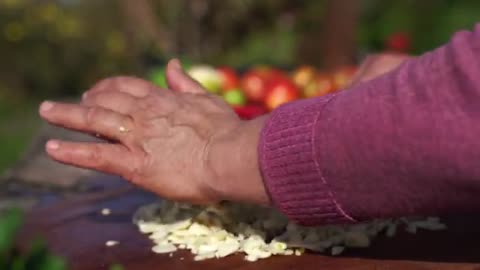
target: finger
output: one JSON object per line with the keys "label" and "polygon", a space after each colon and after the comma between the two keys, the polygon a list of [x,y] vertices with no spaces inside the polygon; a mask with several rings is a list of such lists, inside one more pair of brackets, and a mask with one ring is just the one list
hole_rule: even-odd
{"label": "finger", "polygon": [[92,93],[83,99],[82,104],[89,106],[98,106],[118,113],[127,115],[128,114],[135,110],[135,108],[139,101],[138,98],[126,93],[121,92],[107,91]]}
{"label": "finger", "polygon": [[173,59],[168,63],[166,71],[166,77],[169,88],[175,91],[190,93],[201,94],[207,93],[200,84],[184,72],[182,68],[179,60]]}
{"label": "finger", "polygon": [[407,60],[411,58],[410,56],[401,54],[384,54],[386,55],[381,55],[378,60],[374,63],[373,69],[375,70],[376,74],[383,74],[391,71],[395,69],[405,62]]}
{"label": "finger", "polygon": [[395,69],[407,60],[414,58],[408,55],[402,54],[388,53],[383,54],[376,54],[368,57],[361,65],[358,71],[354,76],[350,83],[351,86],[356,84],[362,82],[368,81],[375,78],[387,73]]}
{"label": "finger", "polygon": [[104,79],[96,84],[89,90],[84,93],[83,98],[86,98],[89,94],[105,91],[117,91],[127,93],[133,96],[138,97],[144,97],[150,94],[150,92],[158,88],[152,84],[145,80],[133,77],[122,76]]}
{"label": "finger", "polygon": [[135,164],[131,154],[126,147],[119,144],[99,143],[90,143],[70,142],[55,140],[50,140],[46,145],[46,151],[51,158],[62,163],[88,169],[91,169],[107,173],[122,176],[126,178],[131,178],[132,174],[135,170],[134,164]]}
{"label": "finger", "polygon": [[133,127],[133,122],[130,117],[118,113],[110,110],[99,107],[90,107],[74,104],[57,103],[49,102],[43,102],[40,108],[40,115],[49,122],[55,125],[92,134],[98,134],[104,137],[123,142],[128,138],[127,134]]}
{"label": "finger", "polygon": [[352,86],[364,80],[368,72],[374,61],[376,61],[377,55],[370,55],[372,56],[367,56],[367,57],[360,66],[357,71],[353,77],[350,81],[350,86]]}

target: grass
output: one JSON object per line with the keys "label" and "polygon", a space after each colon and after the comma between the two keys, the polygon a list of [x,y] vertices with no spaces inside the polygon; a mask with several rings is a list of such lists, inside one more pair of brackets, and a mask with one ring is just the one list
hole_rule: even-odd
{"label": "grass", "polygon": [[0,174],[4,172],[9,167],[13,165],[21,156],[31,139],[34,133],[39,126],[40,120],[37,114],[37,102],[33,101],[22,101],[8,102],[0,99],[0,170]]}

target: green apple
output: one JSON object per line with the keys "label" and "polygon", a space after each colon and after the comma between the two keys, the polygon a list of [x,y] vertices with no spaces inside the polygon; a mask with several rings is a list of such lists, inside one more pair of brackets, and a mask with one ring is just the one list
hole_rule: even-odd
{"label": "green apple", "polygon": [[163,67],[159,68],[156,68],[151,71],[148,77],[151,82],[156,85],[163,88],[167,88],[168,87],[167,85],[165,72],[165,68]]}
{"label": "green apple", "polygon": [[236,106],[241,106],[245,105],[247,100],[245,94],[239,89],[231,89],[230,91],[224,92],[223,97],[226,102],[231,105]]}
{"label": "green apple", "polygon": [[187,72],[190,76],[201,84],[205,89],[211,93],[217,94],[220,92],[222,83],[222,78],[216,69],[210,66],[206,65],[196,65],[189,68]]}

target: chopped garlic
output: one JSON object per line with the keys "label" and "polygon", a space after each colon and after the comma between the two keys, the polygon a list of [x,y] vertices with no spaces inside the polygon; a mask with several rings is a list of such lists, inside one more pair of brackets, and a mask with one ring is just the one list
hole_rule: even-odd
{"label": "chopped garlic", "polygon": [[204,235],[209,235],[211,231],[207,226],[201,224],[195,223],[193,223],[188,229],[188,233],[191,235],[197,235],[195,236]]}
{"label": "chopped garlic", "polygon": [[390,224],[387,229],[386,234],[386,236],[391,238],[392,237],[396,234],[397,224]]}
{"label": "chopped garlic", "polygon": [[268,245],[270,245],[270,249],[272,253],[273,254],[275,255],[280,254],[284,254],[287,249],[287,244],[283,242],[279,242],[275,240],[274,240]]}
{"label": "chopped garlic", "polygon": [[345,247],[341,246],[334,246],[333,248],[332,246],[331,252],[332,256],[336,256],[342,254],[345,249]]}
{"label": "chopped garlic", "polygon": [[117,241],[110,240],[108,241],[104,244],[108,247],[112,247],[117,245],[120,243]]}
{"label": "chopped garlic", "polygon": [[148,205],[140,208],[134,215],[134,222],[142,233],[148,234],[150,239],[155,242],[152,252],[171,255],[178,249],[187,249],[193,254],[196,261],[214,258],[222,258],[237,253],[244,253],[246,261],[254,261],[276,255],[293,255],[300,256],[307,250],[318,252],[329,252],[334,256],[341,254],[347,247],[356,248],[365,248],[371,245],[371,239],[382,233],[390,237],[395,235],[398,227],[403,224],[408,232],[415,233],[417,229],[438,230],[447,229],[438,218],[432,217],[424,219],[411,219],[403,218],[395,220],[377,220],[367,223],[337,226],[304,227],[290,222],[277,211],[272,209],[242,204],[228,203],[219,207],[203,207],[164,201],[160,203]]}
{"label": "chopped garlic", "polygon": [[370,240],[366,234],[361,232],[348,232],[346,233],[345,234],[345,245],[348,247],[366,247],[370,246]]}
{"label": "chopped garlic", "polygon": [[224,242],[220,244],[219,245],[215,255],[216,255],[217,258],[220,258],[225,257],[239,251],[240,247],[240,243],[237,241],[232,241],[230,242]]}
{"label": "chopped garlic", "polygon": [[438,222],[437,219],[429,218],[430,219],[419,221],[417,221],[413,222],[413,225],[418,228],[421,228],[430,230],[434,231],[439,230],[444,230],[446,229],[446,225]]}
{"label": "chopped garlic", "polygon": [[146,234],[151,233],[157,232],[158,231],[165,230],[165,226],[161,224],[149,223],[139,223],[138,225],[141,232]]}
{"label": "chopped garlic", "polygon": [[417,226],[414,224],[408,224],[406,229],[405,230],[410,233],[415,234],[416,234],[417,230]]}
{"label": "chopped garlic", "polygon": [[257,257],[253,255],[250,254],[245,257],[245,258],[247,261],[254,262],[258,260],[258,257]]}
{"label": "chopped garlic", "polygon": [[296,249],[294,253],[296,256],[300,256],[304,253],[304,249]]}
{"label": "chopped garlic", "polygon": [[175,245],[167,243],[163,243],[165,244],[158,244],[152,248],[152,250],[153,252],[161,254],[174,252],[178,249],[175,246]]}
{"label": "chopped garlic", "polygon": [[210,254],[214,254],[217,250],[218,249],[216,245],[212,245],[204,244],[198,247],[198,253],[199,255]]}

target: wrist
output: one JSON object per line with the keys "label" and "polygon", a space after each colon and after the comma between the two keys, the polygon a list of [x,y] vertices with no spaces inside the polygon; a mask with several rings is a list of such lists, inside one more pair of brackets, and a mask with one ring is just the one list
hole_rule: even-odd
{"label": "wrist", "polygon": [[262,116],[253,120],[243,121],[234,129],[217,139],[211,146],[209,159],[213,170],[215,174],[215,179],[213,180],[212,187],[216,192],[221,200],[241,201],[266,205],[270,203],[263,181],[259,162],[258,149],[257,151],[261,131],[268,116]]}

